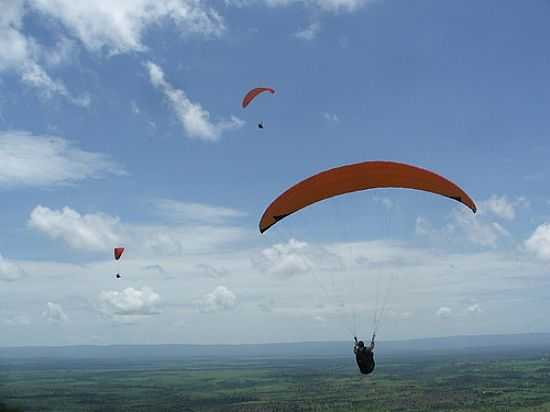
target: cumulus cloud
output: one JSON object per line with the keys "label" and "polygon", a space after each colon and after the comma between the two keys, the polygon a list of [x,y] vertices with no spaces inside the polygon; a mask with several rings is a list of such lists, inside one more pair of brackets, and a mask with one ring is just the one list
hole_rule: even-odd
{"label": "cumulus cloud", "polygon": [[32,44],[21,33],[22,24],[24,12],[24,6],[23,1],[15,1],[3,2],[2,7],[2,12],[0,15],[0,44],[1,48],[0,57],[0,69],[13,68],[19,64],[23,63],[31,57],[32,49]]}
{"label": "cumulus cloud", "polygon": [[458,234],[465,236],[470,242],[482,246],[495,248],[502,239],[511,237],[508,231],[498,220],[504,220],[511,221],[515,219],[520,208],[525,208],[529,207],[529,201],[523,197],[517,197],[511,201],[507,196],[492,195],[487,199],[479,203],[479,211],[476,215],[472,214],[469,210],[463,207],[458,207],[454,208],[450,216],[450,221],[442,228],[437,228],[433,226],[429,220],[423,217],[416,218],[416,234],[422,236],[428,236],[433,238],[442,240],[446,238],[454,237]]}
{"label": "cumulus cloud", "polygon": [[46,310],[41,315],[49,322],[54,323],[66,323],[69,319],[63,309],[61,305],[52,302],[48,302]]}
{"label": "cumulus cloud", "polygon": [[77,46],[76,42],[60,34],[56,42],[55,48],[47,50],[43,49],[42,57],[44,61],[46,66],[51,67],[55,67],[66,64],[74,60],[77,55]]}
{"label": "cumulus cloud", "polygon": [[486,222],[482,219],[472,214],[469,210],[459,209],[455,209],[453,213],[453,223],[447,226],[451,232],[458,230],[464,233],[469,240],[474,243],[483,246],[497,247],[496,246],[499,239],[510,235],[508,231],[497,222]]}
{"label": "cumulus cloud", "polygon": [[114,162],[106,155],[98,153],[83,151],[70,142],[59,137],[34,135],[24,131],[5,131],[0,133],[0,186],[14,186],[18,185],[37,186],[45,186],[74,183],[86,179],[95,179],[104,177],[108,175],[122,175],[126,174],[123,168]]}
{"label": "cumulus cloud", "polygon": [[417,217],[415,230],[417,235],[422,236],[427,236],[436,239],[442,240],[456,237],[459,234],[466,237],[466,239],[475,244],[481,246],[495,248],[501,239],[511,235],[500,223],[489,220],[481,215],[474,215],[468,210],[464,208],[455,208],[451,214],[450,222],[446,224],[443,228],[437,228],[433,226],[429,220],[423,217]]}
{"label": "cumulus cloud", "polygon": [[178,255],[188,252],[202,252],[212,250],[224,244],[240,240],[244,237],[245,233],[241,228],[229,226],[188,225],[178,226],[169,226],[165,225],[153,226],[141,226],[135,225],[125,227],[128,239],[140,239],[138,247],[143,251],[157,255]]}
{"label": "cumulus cloud", "polygon": [[452,313],[452,309],[448,307],[444,306],[441,306],[436,312],[436,316],[437,316],[443,319],[446,319],[450,317]]}
{"label": "cumulus cloud", "polygon": [[149,0],[119,0],[115,2],[108,0],[82,1],[65,0],[30,0],[32,8],[46,15],[59,21],[91,51],[106,51],[112,54],[146,50],[143,40],[143,36],[148,28],[154,25],[158,25],[166,21],[172,21],[181,33],[193,33],[218,36],[224,31],[223,19],[213,8],[206,6],[202,0],[167,0],[163,1]]}
{"label": "cumulus cloud", "polygon": [[185,253],[210,251],[224,244],[240,240],[245,236],[245,232],[239,227],[222,225],[170,224],[160,225],[122,224],[118,218],[102,213],[81,214],[67,206],[57,210],[39,205],[32,210],[28,223],[29,227],[47,235],[51,238],[62,240],[70,247],[74,249],[94,252],[104,252],[109,250],[117,244],[123,244],[129,249],[142,256],[149,255],[161,256],[178,255]]}
{"label": "cumulus cloud", "polygon": [[23,82],[42,91],[47,96],[59,94],[77,105],[86,106],[90,103],[88,97],[74,97],[66,88],[62,81],[53,79],[44,69],[41,60],[45,60],[47,64],[57,64],[58,60],[67,55],[66,50],[67,45],[63,42],[59,43],[62,50],[55,49],[46,51],[30,36],[24,34],[23,27],[23,18],[30,5],[25,3],[21,0],[13,0],[2,3],[2,12],[0,16],[0,71],[12,71],[18,74]]}
{"label": "cumulus cloud", "polygon": [[160,301],[160,295],[155,292],[149,287],[143,287],[141,290],[130,287],[120,291],[102,291],[98,297],[99,310],[105,317],[125,321],[131,321],[150,316],[156,315],[160,313],[157,307]]}
{"label": "cumulus cloud", "polygon": [[198,203],[178,201],[166,199],[156,200],[155,205],[157,209],[162,215],[166,216],[175,221],[213,223],[221,223],[229,219],[246,216],[246,214],[240,211],[234,209]]}
{"label": "cumulus cloud", "polygon": [[237,303],[237,298],[234,292],[233,292],[224,286],[219,286],[211,292],[205,295],[201,301],[200,300],[199,308],[201,312],[206,313],[219,312],[229,310],[235,307]]}
{"label": "cumulus cloud", "polygon": [[300,30],[294,34],[295,37],[302,40],[309,41],[313,40],[316,38],[320,31],[320,22],[313,22],[307,27],[301,30]]}
{"label": "cumulus cloud", "polygon": [[338,271],[342,270],[344,264],[342,256],[347,255],[337,248],[329,249],[319,245],[310,245],[306,242],[302,242],[292,238],[286,243],[279,243],[263,250],[252,258],[253,265],[263,272],[273,275],[280,278],[287,278],[315,270],[328,271]]}
{"label": "cumulus cloud", "polygon": [[53,49],[48,49],[25,31],[24,16],[34,13],[61,23],[71,35],[92,52],[105,52],[115,54],[147,50],[142,40],[147,28],[170,20],[182,34],[195,33],[210,36],[219,36],[225,29],[222,17],[213,9],[200,0],[121,0],[114,2],[108,0],[86,1],[60,0],[12,0],[2,2],[2,12],[0,18],[0,71],[13,71],[18,74],[23,82],[38,89],[47,96],[55,94],[63,96],[73,103],[82,106],[88,106],[90,102],[89,96],[74,97],[61,80],[55,79],[45,70],[44,65],[54,66],[68,60],[72,46],[71,40],[62,38]]}
{"label": "cumulus cloud", "polygon": [[20,73],[22,81],[26,84],[35,88],[41,91],[46,98],[56,94],[66,98],[71,102],[79,106],[85,107],[89,106],[91,100],[89,96],[85,95],[77,97],[73,96],[66,88],[62,81],[52,79],[42,67],[35,63],[26,63]]}
{"label": "cumulus cloud", "polygon": [[0,281],[5,281],[9,282],[18,280],[24,277],[26,274],[22,268],[17,264],[13,262],[6,259],[0,254]]}
{"label": "cumulus cloud", "polygon": [[292,238],[286,243],[282,243],[276,244],[269,248],[262,250],[260,256],[253,261],[260,269],[268,273],[284,277],[288,277],[298,274],[307,272],[313,269],[314,264],[308,253],[308,244]]}
{"label": "cumulus cloud", "polygon": [[528,202],[524,197],[519,197],[514,200],[510,200],[505,196],[492,195],[491,197],[480,204],[480,214],[491,214],[502,219],[509,220],[515,220],[517,209],[519,207],[528,207]]}
{"label": "cumulus cloud", "polygon": [[530,237],[525,241],[525,245],[526,249],[537,256],[541,259],[546,260],[550,260],[550,223],[544,223],[537,227]]}
{"label": "cumulus cloud", "polygon": [[156,64],[150,62],[146,64],[152,85],[162,92],[170,104],[188,137],[208,141],[215,141],[219,139],[223,132],[242,127],[244,122],[233,115],[229,120],[225,119],[215,123],[211,122],[210,117],[210,113],[206,110],[198,103],[192,102],[187,96],[183,90],[175,88],[165,79],[163,70]]}
{"label": "cumulus cloud", "polygon": [[47,235],[53,239],[61,238],[72,248],[77,249],[95,251],[106,251],[119,242],[119,237],[116,232],[116,226],[118,223],[118,219],[102,214],[88,214],[82,215],[69,207],[65,207],[61,210],[54,210],[41,206],[37,206],[32,210],[29,222],[29,226]]}

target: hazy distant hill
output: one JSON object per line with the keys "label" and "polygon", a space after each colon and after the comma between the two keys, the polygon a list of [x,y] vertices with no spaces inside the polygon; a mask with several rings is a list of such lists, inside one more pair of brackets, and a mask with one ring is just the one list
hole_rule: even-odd
{"label": "hazy distant hill", "polygon": [[[75,359],[160,360],[173,360],[208,357],[239,358],[257,358],[334,357],[349,356],[351,352],[352,342],[314,342],[292,343],[226,345],[143,345],[73,346],[51,347],[38,346],[22,347],[8,347],[0,348],[0,360],[19,359]],[[397,341],[377,342],[377,356],[401,356],[414,354],[415,356],[460,353],[479,353],[484,355],[507,352],[518,353],[535,349],[550,352],[550,334],[519,334],[509,335],[461,336]]]}

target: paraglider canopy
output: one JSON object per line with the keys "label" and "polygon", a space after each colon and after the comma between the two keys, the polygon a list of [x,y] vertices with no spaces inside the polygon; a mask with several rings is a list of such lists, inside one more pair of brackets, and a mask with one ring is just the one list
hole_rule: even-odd
{"label": "paraglider canopy", "polygon": [[466,192],[449,180],[431,171],[414,166],[390,161],[368,161],[339,167],[324,171],[308,178],[294,185],[272,202],[263,214],[259,224],[261,234],[279,221],[291,214],[319,201],[347,193],[376,188],[404,188],[425,191],[451,198],[465,205],[475,213],[477,208],[474,202]]}
{"label": "paraglider canopy", "polygon": [[244,96],[242,103],[242,108],[246,108],[250,103],[253,100],[260,94],[266,92],[268,92],[272,94],[275,94],[275,90],[271,88],[267,87],[259,87],[251,90]]}
{"label": "paraglider canopy", "polygon": [[125,249],[124,247],[118,247],[114,248],[114,256],[115,260],[119,260],[123,253]]}

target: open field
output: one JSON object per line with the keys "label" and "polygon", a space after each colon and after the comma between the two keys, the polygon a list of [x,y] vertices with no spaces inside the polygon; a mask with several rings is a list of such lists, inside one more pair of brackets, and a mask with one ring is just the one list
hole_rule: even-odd
{"label": "open field", "polygon": [[402,356],[379,358],[376,371],[370,378],[358,375],[352,357],[312,359],[205,359],[140,361],[136,360],[19,360],[3,361],[0,367],[0,395],[5,407],[28,411],[288,411],[367,411],[382,410],[417,411],[434,410],[479,411],[510,410],[535,411],[550,410],[550,361],[542,348],[538,351],[490,354],[463,353],[413,356],[411,360]]}

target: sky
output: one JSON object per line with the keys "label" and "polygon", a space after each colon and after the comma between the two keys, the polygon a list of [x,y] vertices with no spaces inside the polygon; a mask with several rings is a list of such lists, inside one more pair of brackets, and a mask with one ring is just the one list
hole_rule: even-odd
{"label": "sky", "polygon": [[[0,0],[0,240],[0,346],[93,344],[250,343],[344,340],[369,335],[376,324],[380,340],[475,334],[549,332],[550,292],[550,150],[550,48],[550,2],[403,0],[120,0]],[[258,230],[259,217],[270,202],[293,184],[324,169],[367,160],[394,160],[430,169],[454,181],[478,203],[476,216],[458,202],[426,193],[404,190],[375,190],[334,198],[289,217],[262,235]],[[262,94],[243,110],[240,103],[247,90],[260,86],[274,87],[276,94]],[[125,246],[123,258],[114,262],[113,247]]]}

